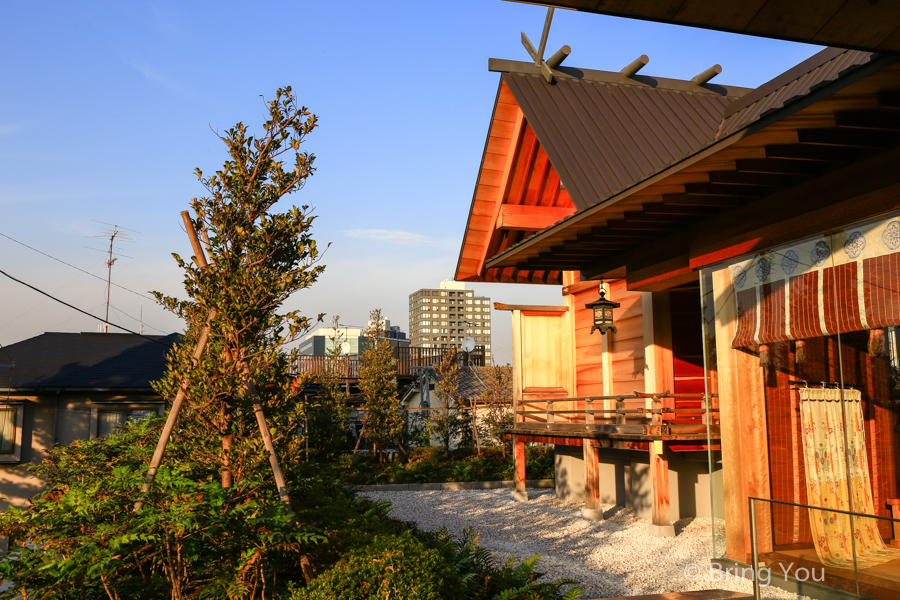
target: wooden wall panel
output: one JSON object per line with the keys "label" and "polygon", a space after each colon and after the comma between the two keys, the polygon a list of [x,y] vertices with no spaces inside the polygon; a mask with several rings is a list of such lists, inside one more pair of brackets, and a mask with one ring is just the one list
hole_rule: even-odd
{"label": "wooden wall panel", "polygon": [[[615,312],[615,323],[618,329],[616,334],[610,332],[603,336],[598,332],[590,333],[593,322],[592,310],[585,308],[585,304],[595,301],[598,297],[597,286],[591,286],[566,296],[573,309],[572,321],[574,328],[576,387],[578,396],[621,394],[644,390],[644,363],[642,297],[641,292],[628,292],[623,281],[614,281],[609,283],[609,292],[607,297],[621,305]],[[604,357],[604,349],[608,349],[608,355]]]}
{"label": "wooden wall panel", "polygon": [[580,292],[567,296],[573,307],[572,323],[574,328],[576,384],[576,396],[603,395],[602,345],[599,333],[589,334],[593,322],[591,311],[585,308],[585,304],[597,300],[599,281],[596,284]]}

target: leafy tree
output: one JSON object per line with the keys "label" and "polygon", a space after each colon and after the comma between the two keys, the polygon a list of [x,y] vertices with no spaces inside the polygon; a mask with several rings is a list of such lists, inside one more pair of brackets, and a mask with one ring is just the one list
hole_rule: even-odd
{"label": "leafy tree", "polygon": [[330,345],[326,352],[324,369],[318,380],[321,386],[321,390],[313,405],[309,407],[308,419],[311,442],[316,449],[320,450],[325,461],[329,462],[337,453],[348,446],[348,427],[349,411],[347,405],[347,394],[342,382],[347,367],[348,357],[343,350],[346,336],[339,329],[340,316],[334,316],[332,322],[333,334],[328,337]]}
{"label": "leafy tree", "polygon": [[444,448],[445,453],[449,456],[451,445],[454,439],[458,437],[468,422],[464,410],[460,410],[459,385],[461,369],[458,363],[456,350],[448,349],[442,353],[441,360],[435,368],[435,393],[439,405],[430,412],[429,430]]}
{"label": "leafy tree", "polygon": [[506,456],[508,442],[504,442],[500,432],[504,429],[513,427],[514,423],[512,400],[513,393],[512,382],[512,369],[510,365],[503,366],[493,365],[487,369],[481,370],[479,377],[481,378],[484,384],[484,390],[482,401],[486,409],[485,421],[491,441],[501,446],[504,459]]}
{"label": "leafy tree", "polygon": [[[185,273],[184,282],[189,301],[153,293],[163,305],[189,323],[187,339],[171,356],[169,372],[155,388],[165,397],[172,398],[183,381],[187,387],[187,418],[180,419],[180,426],[192,428],[197,439],[207,439],[205,432],[215,432],[222,444],[215,457],[208,447],[200,454],[218,463],[223,487],[229,487],[260,462],[274,457],[260,447],[258,430],[268,421],[275,455],[286,455],[294,443],[303,420],[302,408],[295,403],[288,366],[296,357],[296,349],[289,354],[282,349],[308,329],[311,321],[296,311],[278,312],[292,293],[313,285],[323,270],[311,228],[314,219],[308,206],[293,207],[282,213],[271,211],[283,197],[299,190],[314,172],[314,156],[299,149],[305,138],[317,125],[315,116],[298,104],[290,86],[277,90],[274,100],[267,102],[268,116],[261,135],[255,138],[241,122],[218,137],[225,143],[229,158],[222,168],[207,178],[199,168],[195,172],[209,195],[190,201],[196,215],[191,224],[204,235],[210,264],[202,269],[200,260],[188,261],[173,253],[176,261]],[[195,366],[191,355],[202,330],[209,325],[210,341],[206,353]],[[286,169],[284,159],[291,158],[292,168]]]}
{"label": "leafy tree", "polygon": [[360,353],[361,363],[359,377],[359,387],[364,396],[366,412],[363,423],[368,438],[372,441],[374,451],[385,449],[392,445],[396,445],[404,425],[399,405],[396,374],[391,344],[385,335],[385,322],[379,309],[371,311],[369,324],[364,332],[365,346]]}

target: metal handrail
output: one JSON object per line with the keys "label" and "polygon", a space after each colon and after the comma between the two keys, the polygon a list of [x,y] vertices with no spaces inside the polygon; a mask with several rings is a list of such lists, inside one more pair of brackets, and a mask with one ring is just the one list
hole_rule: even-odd
{"label": "metal handrail", "polygon": [[[894,523],[900,523],[900,519],[871,514],[862,513],[790,502],[756,497],[748,497],[750,526],[751,530],[751,553],[753,573],[753,594],[754,600],[761,600],[761,593],[758,572],[759,567],[755,501],[760,501],[768,503],[835,513],[849,516],[876,519],[887,521]],[[858,579],[858,567],[854,568],[857,579],[857,596],[859,596]],[[857,563],[857,557],[854,551],[854,563]]]}
{"label": "metal handrail", "polygon": [[864,513],[860,513],[829,508],[769,499],[754,497],[749,497],[748,501],[761,501],[776,504],[810,509],[836,513],[851,516],[863,517],[895,522],[900,522],[900,519],[895,519],[891,517],[885,517],[877,515]]}

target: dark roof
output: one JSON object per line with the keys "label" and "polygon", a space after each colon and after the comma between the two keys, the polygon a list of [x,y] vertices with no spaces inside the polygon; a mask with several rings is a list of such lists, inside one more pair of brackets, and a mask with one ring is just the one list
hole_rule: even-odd
{"label": "dark roof", "polygon": [[[470,368],[460,371],[459,376],[457,396],[462,399],[479,399],[484,395],[486,388],[486,383],[493,367],[470,367]],[[438,381],[442,378],[436,371],[432,370],[431,377],[432,381]]]}
{"label": "dark roof", "polygon": [[827,48],[752,91],[727,107],[725,113],[726,117],[718,137],[722,138],[742,129],[765,115],[805,96],[818,87],[829,83],[850,72],[855,68],[872,60],[874,54],[867,52],[846,50],[837,48]]}
{"label": "dark roof", "polygon": [[582,210],[599,202],[693,153],[714,141],[727,105],[749,90],[717,87],[720,93],[689,82],[677,82],[680,89],[660,86],[658,80],[646,77],[627,78],[617,73],[618,82],[559,76],[551,86],[539,74],[504,73],[503,78],[578,210]]}
{"label": "dark roof", "polygon": [[[836,46],[874,51],[900,51],[900,3],[889,1],[757,0],[717,0],[713,2],[673,0],[541,0],[540,4],[614,16],[696,27],[799,42],[823,46]],[[513,0],[532,4],[535,0]]]}
{"label": "dark roof", "polygon": [[111,388],[134,389],[150,389],[150,382],[162,378],[166,369],[166,356],[173,344],[180,340],[180,334],[143,337],[131,334],[105,333],[46,333],[6,347],[0,353],[1,362],[15,361],[15,368],[0,370],[0,388],[27,389],[49,388],[82,389]]}

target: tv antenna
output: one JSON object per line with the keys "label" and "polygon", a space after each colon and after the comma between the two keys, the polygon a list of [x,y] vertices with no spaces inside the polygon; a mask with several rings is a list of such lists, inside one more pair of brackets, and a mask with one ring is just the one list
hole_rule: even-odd
{"label": "tv antenna", "polygon": [[[108,280],[106,300],[106,316],[104,326],[104,333],[108,333],[109,322],[108,322],[110,301],[111,283],[111,273],[113,265],[119,258],[125,258],[132,259],[134,258],[115,251],[125,249],[114,245],[117,243],[136,243],[129,233],[134,233],[139,234],[140,232],[117,225],[91,219],[93,221],[106,226],[99,234],[92,236],[85,236],[91,239],[96,239],[101,247],[85,246],[86,248],[106,253],[108,257],[106,264],[108,268]],[[106,245],[107,238],[109,241],[108,248]]]}

